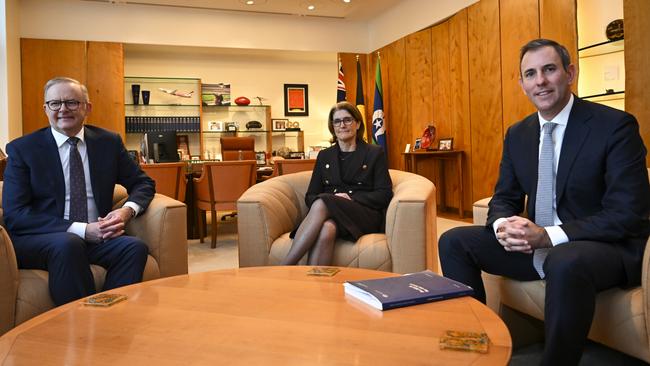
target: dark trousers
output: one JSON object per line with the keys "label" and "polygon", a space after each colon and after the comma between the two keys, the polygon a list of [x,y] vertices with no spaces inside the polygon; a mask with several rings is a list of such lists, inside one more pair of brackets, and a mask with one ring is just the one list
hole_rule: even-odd
{"label": "dark trousers", "polygon": [[[545,309],[545,344],[542,365],[577,365],[581,357],[594,314],[596,293],[622,284],[627,280],[620,255],[613,244],[585,241],[576,241],[558,245],[550,250],[543,267],[546,276]],[[513,253],[505,251],[496,238],[492,228],[481,226],[456,228],[444,233],[439,240],[440,259],[444,275],[464,283],[475,289],[475,297],[484,303],[486,296],[481,277],[481,270],[489,273],[503,276],[522,281],[540,280],[539,276],[533,267],[531,254]]]}
{"label": "dark trousers", "polygon": [[94,278],[88,265],[93,264],[101,266],[107,270],[103,291],[139,282],[141,281],[148,252],[147,246],[137,238],[124,235],[99,244],[88,243],[72,233],[63,232],[50,234],[13,236],[12,240],[15,250],[19,269],[39,269],[48,271],[50,295],[57,306],[70,302],[95,293]]}

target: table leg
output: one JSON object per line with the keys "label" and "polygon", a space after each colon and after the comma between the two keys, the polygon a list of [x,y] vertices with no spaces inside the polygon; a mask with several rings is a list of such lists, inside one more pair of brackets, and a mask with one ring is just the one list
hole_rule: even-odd
{"label": "table leg", "polygon": [[459,215],[461,219],[464,218],[464,198],[463,185],[463,181],[462,156],[462,152],[458,154],[457,155],[458,181],[459,187],[458,185],[459,203]]}

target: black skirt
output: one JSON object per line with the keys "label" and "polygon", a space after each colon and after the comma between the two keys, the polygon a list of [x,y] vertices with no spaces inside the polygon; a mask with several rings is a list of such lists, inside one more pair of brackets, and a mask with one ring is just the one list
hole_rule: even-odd
{"label": "black skirt", "polygon": [[[323,193],[318,196],[327,207],[330,214],[330,218],[336,223],[337,229],[337,237],[350,241],[357,241],[361,236],[371,233],[384,233],[385,212],[369,208],[354,201],[327,193]],[[298,228],[295,228],[289,236],[293,238]]]}

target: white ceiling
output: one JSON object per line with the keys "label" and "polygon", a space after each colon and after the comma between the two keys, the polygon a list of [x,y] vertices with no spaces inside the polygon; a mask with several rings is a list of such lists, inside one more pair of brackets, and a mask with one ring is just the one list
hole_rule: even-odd
{"label": "white ceiling", "polygon": [[[146,5],[183,8],[202,9],[209,11],[226,11],[297,15],[311,17],[322,17],[362,21],[376,17],[400,3],[401,0],[350,0],[349,4],[341,0],[253,0],[255,5],[247,5],[245,0],[83,0],[85,1],[121,4]],[[310,5],[314,6],[314,10],[307,10]]]}

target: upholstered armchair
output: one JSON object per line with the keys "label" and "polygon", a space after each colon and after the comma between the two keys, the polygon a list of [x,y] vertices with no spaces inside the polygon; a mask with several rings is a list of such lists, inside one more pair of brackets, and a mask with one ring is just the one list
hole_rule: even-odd
{"label": "upholstered armchair", "polygon": [[[648,334],[650,327],[650,239],[645,250],[642,269],[642,285],[629,289],[614,288],[600,293],[597,298],[596,307],[593,321],[589,334],[589,339],[650,363],[650,338]],[[519,339],[531,338],[529,322],[521,313],[544,321],[545,280],[522,282],[484,273],[483,277],[486,289],[488,304],[492,309],[506,319],[516,344]],[[490,197],[473,203],[474,224],[485,225]]]}
{"label": "upholstered armchair", "polygon": [[[143,281],[188,273],[188,261],[186,225],[186,205],[164,195],[156,194],[147,210],[142,214],[130,221],[126,229],[127,234],[142,238],[149,246],[149,255],[144,272]],[[43,270],[32,270],[18,269],[13,245],[4,227],[0,226],[0,335],[23,322],[54,307],[48,288],[48,273]],[[94,275],[96,287],[99,291],[103,285],[106,271],[101,266],[91,265],[91,269]],[[117,186],[113,197],[114,207],[122,206],[127,197],[126,191],[122,186]],[[2,222],[2,211],[0,207],[0,222]]]}
{"label": "upholstered armchair", "polygon": [[[373,269],[401,273],[420,271],[426,268],[437,270],[437,248],[435,187],[429,180],[418,175],[390,169],[394,195],[387,210],[385,233],[364,235],[355,243],[339,239],[335,246],[333,265]],[[292,174],[282,175],[253,186],[242,195],[237,204],[238,210],[239,253],[240,267],[278,265],[289,249],[292,241],[288,235],[302,220],[308,212],[304,199],[311,176],[310,170]],[[307,258],[303,258],[300,263],[304,264]]]}

